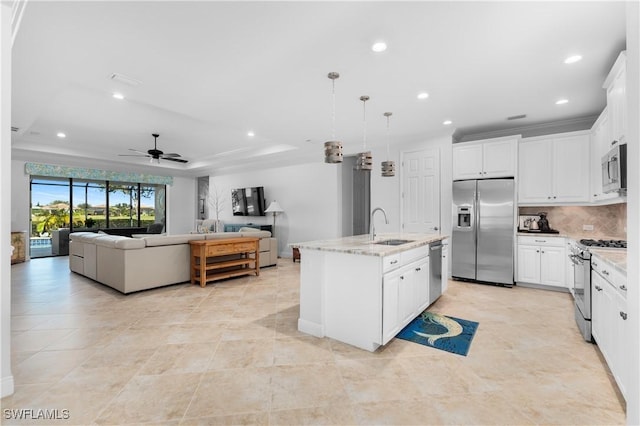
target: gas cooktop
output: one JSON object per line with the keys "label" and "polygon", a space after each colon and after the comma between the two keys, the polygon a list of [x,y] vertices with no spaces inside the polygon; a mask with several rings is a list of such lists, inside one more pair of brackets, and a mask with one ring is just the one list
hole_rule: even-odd
{"label": "gas cooktop", "polygon": [[578,242],[585,247],[600,248],[625,249],[627,248],[627,242],[624,240],[603,240],[587,239],[583,239]]}

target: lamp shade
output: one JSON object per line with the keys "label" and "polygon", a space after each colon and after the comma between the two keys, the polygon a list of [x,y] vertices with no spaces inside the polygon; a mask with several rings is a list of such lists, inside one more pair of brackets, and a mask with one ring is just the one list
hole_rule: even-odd
{"label": "lamp shade", "polygon": [[279,213],[284,212],[284,211],[277,201],[273,200],[265,211],[265,213]]}

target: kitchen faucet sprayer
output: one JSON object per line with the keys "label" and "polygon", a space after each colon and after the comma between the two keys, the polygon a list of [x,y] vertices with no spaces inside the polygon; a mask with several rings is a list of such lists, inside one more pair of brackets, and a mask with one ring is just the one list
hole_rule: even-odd
{"label": "kitchen faucet sprayer", "polygon": [[371,211],[370,223],[369,236],[370,241],[374,241],[375,239],[374,215],[376,211],[380,211],[383,213],[385,220],[385,224],[389,224],[389,223],[386,212],[383,208],[379,207],[376,208]]}

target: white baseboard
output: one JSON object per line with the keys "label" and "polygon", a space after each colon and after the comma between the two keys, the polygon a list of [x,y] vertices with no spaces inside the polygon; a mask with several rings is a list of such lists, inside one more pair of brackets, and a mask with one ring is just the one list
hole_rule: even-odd
{"label": "white baseboard", "polygon": [[298,321],[298,330],[304,333],[320,338],[324,337],[324,333],[323,326],[320,324],[315,323],[299,318]]}
{"label": "white baseboard", "polygon": [[13,376],[2,377],[0,387],[1,385],[1,397],[3,398],[7,396],[12,395],[14,392],[14,381]]}

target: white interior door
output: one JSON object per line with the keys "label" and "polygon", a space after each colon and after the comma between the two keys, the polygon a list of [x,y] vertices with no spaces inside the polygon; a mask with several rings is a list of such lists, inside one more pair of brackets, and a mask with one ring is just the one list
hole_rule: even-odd
{"label": "white interior door", "polygon": [[417,232],[428,233],[439,232],[441,227],[440,222],[440,153],[438,148],[429,150],[417,151],[403,153],[402,170],[402,232]]}

